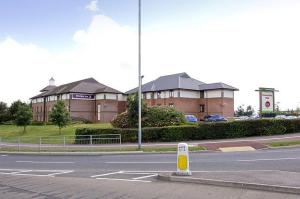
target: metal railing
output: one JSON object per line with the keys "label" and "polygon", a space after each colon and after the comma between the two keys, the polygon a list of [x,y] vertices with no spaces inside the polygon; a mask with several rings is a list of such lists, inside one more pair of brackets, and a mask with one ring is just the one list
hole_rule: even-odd
{"label": "metal railing", "polygon": [[87,151],[91,152],[96,151],[94,152],[101,151],[121,151],[121,147],[122,143],[121,138],[121,134],[103,134],[101,135],[94,135],[70,136],[54,136],[36,137],[22,136],[15,138],[10,138],[0,137],[0,151],[6,151],[31,152],[29,151],[36,152],[55,152],[66,151],[83,152]]}

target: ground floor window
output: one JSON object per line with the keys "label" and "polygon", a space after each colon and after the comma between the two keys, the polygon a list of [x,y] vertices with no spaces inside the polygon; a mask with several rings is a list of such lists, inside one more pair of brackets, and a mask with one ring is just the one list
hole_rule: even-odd
{"label": "ground floor window", "polygon": [[200,104],[199,107],[201,109],[198,111],[202,113],[205,112],[205,105],[204,104]]}
{"label": "ground floor window", "polygon": [[169,107],[174,107],[174,104],[173,103],[169,103]]}
{"label": "ground floor window", "polygon": [[101,107],[100,103],[97,107],[97,120],[100,121],[101,119]]}

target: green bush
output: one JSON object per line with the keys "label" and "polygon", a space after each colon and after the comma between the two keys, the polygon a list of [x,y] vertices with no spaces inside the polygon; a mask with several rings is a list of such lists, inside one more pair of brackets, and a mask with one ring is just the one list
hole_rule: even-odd
{"label": "green bush", "polygon": [[[159,127],[168,126],[179,125],[185,122],[185,120],[184,115],[173,108],[169,107],[149,107],[144,110],[142,120],[142,126],[145,127]],[[125,112],[120,114],[111,122],[111,123],[113,127],[118,128],[128,128],[137,127],[137,123],[135,122],[131,122],[133,121],[130,116],[129,112]]]}
{"label": "green bush", "polygon": [[114,121],[111,121],[112,126],[118,128],[129,128],[131,126],[131,122],[128,120],[130,120],[129,117],[128,112],[124,112],[122,113],[117,115],[117,117],[112,120]]}
{"label": "green bush", "polygon": [[173,108],[169,107],[161,107],[155,106],[157,107],[150,107],[146,113],[144,119],[143,117],[143,121],[142,125],[146,127],[157,127],[170,126],[177,125],[181,124],[185,122],[184,114],[178,111]]}
{"label": "green bush", "polygon": [[[216,139],[235,138],[255,136],[260,136],[275,135],[289,133],[300,132],[300,120],[286,120],[265,119],[261,120],[235,121],[231,122],[207,123],[196,125],[182,126],[160,127],[147,127],[143,128],[142,133],[142,138],[143,142],[162,142],[185,141],[193,140]],[[114,128],[106,129],[86,128],[81,129],[77,129],[75,133],[78,139],[86,136],[87,139],[89,135],[110,134],[122,134],[122,142],[137,142],[137,129],[133,129],[127,128],[128,129]]]}

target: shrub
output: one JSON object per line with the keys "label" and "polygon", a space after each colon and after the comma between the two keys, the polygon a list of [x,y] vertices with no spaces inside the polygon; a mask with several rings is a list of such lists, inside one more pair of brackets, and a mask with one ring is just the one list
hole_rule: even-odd
{"label": "shrub", "polygon": [[143,119],[143,126],[148,127],[156,127],[169,126],[178,125],[185,122],[185,120],[184,115],[173,108],[169,107],[150,107],[146,113],[146,115]]}
{"label": "shrub", "polygon": [[[256,120],[236,121],[230,122],[210,123],[206,123],[198,125],[188,126],[155,127],[146,127],[142,129],[142,138],[143,142],[161,142],[184,141],[194,140],[213,139],[217,139],[234,138],[255,136],[274,135],[289,133],[292,133],[300,131],[300,120],[284,120],[265,119],[261,120]],[[77,129],[75,133],[78,139],[85,135],[87,136],[91,135],[108,134],[122,134],[122,142],[137,142],[137,129],[132,129],[128,128],[124,129],[118,128],[105,129],[87,128]]]}
{"label": "shrub", "polygon": [[[167,107],[149,107],[144,111],[142,121],[142,126],[145,127],[159,127],[166,126],[179,125],[185,122],[184,115],[173,108]],[[125,112],[120,114],[110,123],[116,128],[128,128],[137,127],[137,125],[131,118],[129,112]]]}
{"label": "shrub", "polygon": [[111,122],[112,126],[118,128],[129,128],[131,125],[130,124],[128,112],[124,112],[122,113],[117,115],[116,118],[114,118]]}

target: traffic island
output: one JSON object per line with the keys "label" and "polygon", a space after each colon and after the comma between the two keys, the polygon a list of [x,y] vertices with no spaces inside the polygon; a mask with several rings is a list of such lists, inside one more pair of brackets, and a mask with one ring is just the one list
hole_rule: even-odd
{"label": "traffic island", "polygon": [[229,171],[224,172],[220,171],[216,172],[197,172],[193,171],[191,176],[179,176],[172,173],[163,173],[158,175],[157,179],[164,181],[200,184],[218,186],[239,188],[246,189],[251,189],[265,191],[285,193],[294,194],[300,194],[300,173],[296,172],[276,171],[261,170],[261,171]]}

